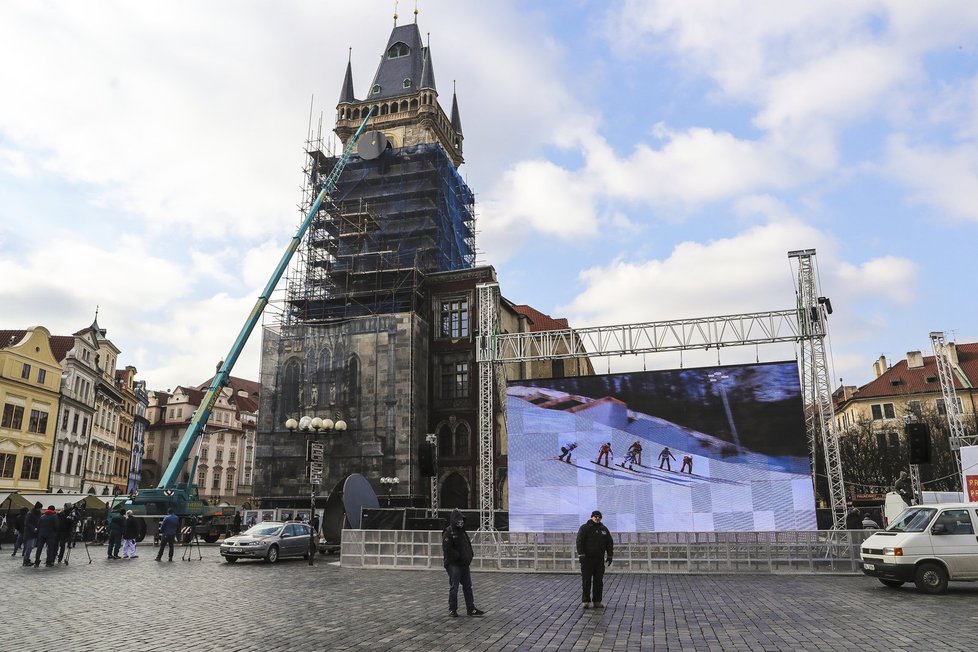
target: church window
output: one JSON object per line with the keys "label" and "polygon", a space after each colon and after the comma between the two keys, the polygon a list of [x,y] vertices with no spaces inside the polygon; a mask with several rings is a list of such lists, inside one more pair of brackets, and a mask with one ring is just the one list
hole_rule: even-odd
{"label": "church window", "polygon": [[411,79],[406,77],[403,81],[403,88],[410,88],[411,86]]}
{"label": "church window", "polygon": [[379,94],[381,91],[381,86],[378,84],[376,84],[372,87],[371,92],[373,94]]}
{"label": "church window", "polygon": [[388,51],[388,58],[391,59],[404,57],[410,55],[410,50],[406,44],[402,42],[396,42]]}

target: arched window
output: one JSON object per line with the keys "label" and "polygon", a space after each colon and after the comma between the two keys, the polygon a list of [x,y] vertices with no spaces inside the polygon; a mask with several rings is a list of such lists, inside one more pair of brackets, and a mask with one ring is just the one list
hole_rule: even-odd
{"label": "arched window", "polygon": [[289,413],[297,411],[299,406],[299,395],[301,379],[301,368],[298,360],[292,359],[287,362],[283,371],[282,396],[282,404],[284,412]]}
{"label": "arched window", "polygon": [[353,402],[354,398],[359,394],[359,360],[355,355],[350,357],[346,364],[345,373],[345,380],[343,390],[343,403],[348,405]]}
{"label": "arched window", "polygon": [[411,87],[412,83],[410,78],[405,78],[402,83],[403,88],[407,89]]}
{"label": "arched window", "polygon": [[452,430],[448,424],[443,424],[438,431],[438,449],[439,455],[446,456],[453,456],[454,454]]}
{"label": "arched window", "polygon": [[418,100],[415,98],[416,99],[412,99],[410,103],[410,107],[412,110],[416,110],[419,106]]}
{"label": "arched window", "polygon": [[353,110],[352,115],[352,119],[357,120],[361,119],[360,118],[360,109],[358,108]]}
{"label": "arched window", "polygon": [[457,472],[453,472],[448,476],[444,480],[440,494],[440,507],[446,509],[467,509],[469,500],[468,498],[469,492],[468,484],[464,478]]}
{"label": "arched window", "polygon": [[460,422],[457,426],[454,433],[454,454],[457,456],[468,456],[470,453],[470,446],[471,432],[466,422]]}
{"label": "arched window", "polygon": [[376,84],[372,87],[371,92],[373,94],[379,94],[381,91],[381,86],[377,84]]}
{"label": "arched window", "polygon": [[329,349],[324,349],[320,354],[317,369],[317,379],[316,396],[312,397],[312,404],[319,406],[326,405],[329,397],[329,384],[331,372],[331,357]]}
{"label": "arched window", "polygon": [[404,42],[397,42],[390,47],[387,54],[389,59],[404,57],[410,55],[410,49]]}
{"label": "arched window", "polygon": [[394,113],[398,112],[398,106],[397,102],[392,102],[390,105],[390,113]]}
{"label": "arched window", "polygon": [[388,106],[387,104],[383,104],[380,108],[380,115],[386,115],[388,112]]}
{"label": "arched window", "polygon": [[408,102],[405,100],[400,103],[399,111],[407,111],[408,109]]}

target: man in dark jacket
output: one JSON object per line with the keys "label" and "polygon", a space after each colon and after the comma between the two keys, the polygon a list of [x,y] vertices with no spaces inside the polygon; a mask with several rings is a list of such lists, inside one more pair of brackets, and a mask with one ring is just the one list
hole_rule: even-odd
{"label": "man in dark jacket", "polygon": [[24,534],[23,566],[31,566],[33,565],[30,559],[32,551],[37,539],[37,528],[40,520],[42,503],[36,502],[33,508],[25,515]]}
{"label": "man in dark jacket", "polygon": [[475,607],[471,580],[470,565],[474,555],[470,539],[464,529],[465,519],[459,510],[455,509],[452,513],[449,526],[443,530],[443,548],[444,564],[450,580],[449,601],[449,615],[457,618],[457,597],[459,585],[461,583],[468,616],[481,616],[485,613]]}
{"label": "man in dark jacket", "polygon": [[57,562],[60,563],[64,560],[66,550],[73,542],[71,541],[75,528],[77,517],[75,507],[72,503],[65,503],[63,509],[58,513],[59,521],[59,528],[58,549]]}
{"label": "man in dark jacket", "polygon": [[109,559],[121,559],[119,555],[125,523],[125,517],[121,506],[109,516],[108,531],[107,555]]}
{"label": "man in dark jacket", "polygon": [[22,507],[15,519],[14,526],[16,534],[14,549],[10,556],[16,556],[21,547],[24,543],[24,532],[25,518],[29,510],[25,507]]}
{"label": "man in dark jacket", "polygon": [[46,545],[47,550],[45,566],[49,567],[53,566],[57,551],[58,533],[58,517],[54,506],[50,505],[44,513],[40,516],[37,531],[37,543],[34,566],[39,567],[41,553]]}
{"label": "man in dark jacket", "polygon": [[593,596],[594,608],[603,608],[603,584],[604,564],[611,565],[613,558],[613,541],[610,531],[601,523],[602,513],[596,510],[591,513],[591,518],[580,527],[576,541],[576,548],[581,567],[582,581],[582,599],[581,608],[588,609]]}
{"label": "man in dark jacket", "polygon": [[159,531],[160,539],[160,544],[158,553],[156,557],[156,561],[161,561],[164,550],[168,545],[169,555],[168,561],[173,562],[174,543],[180,524],[180,518],[173,513],[173,509],[168,509],[168,514],[161,522]]}

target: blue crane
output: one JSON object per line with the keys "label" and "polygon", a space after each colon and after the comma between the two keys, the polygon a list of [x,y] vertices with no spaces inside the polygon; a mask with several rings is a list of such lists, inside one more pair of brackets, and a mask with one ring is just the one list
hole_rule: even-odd
{"label": "blue crane", "polygon": [[[338,180],[352,155],[357,142],[374,112],[371,108],[324,182],[321,190],[288,246],[211,383],[156,488],[144,489],[120,502],[111,505],[109,509],[132,509],[135,515],[145,516],[164,515],[171,509],[179,516],[195,516],[203,513],[203,505],[199,498],[192,473],[186,482],[179,482],[180,473],[190,457],[191,451],[203,433],[213,408],[222,391],[228,384],[231,371],[269,301],[272,293],[286,270],[305,233],[325,199],[336,190]],[[194,469],[197,461],[195,456]]]}

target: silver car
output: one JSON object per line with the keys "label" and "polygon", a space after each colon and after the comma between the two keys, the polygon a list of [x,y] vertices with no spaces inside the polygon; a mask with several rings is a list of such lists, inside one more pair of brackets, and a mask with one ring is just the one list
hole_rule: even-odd
{"label": "silver car", "polygon": [[263,559],[272,564],[282,557],[302,557],[308,559],[310,552],[310,537],[312,533],[311,527],[305,523],[265,521],[252,527],[243,533],[224,540],[220,547],[220,553],[228,563],[234,563],[240,558]]}

